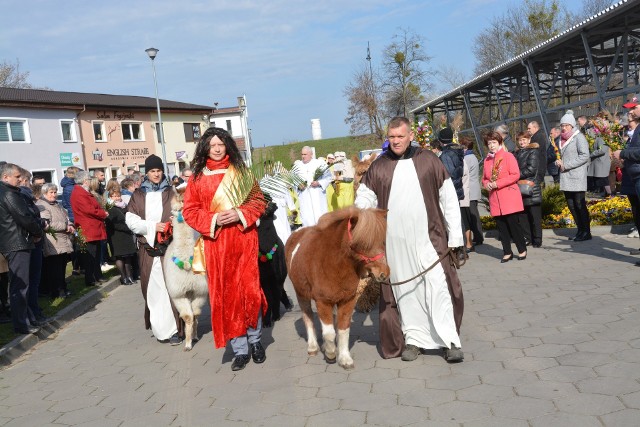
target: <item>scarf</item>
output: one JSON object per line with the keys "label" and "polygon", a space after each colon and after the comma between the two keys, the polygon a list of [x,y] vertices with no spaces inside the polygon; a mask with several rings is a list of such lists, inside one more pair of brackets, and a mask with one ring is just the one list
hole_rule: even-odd
{"label": "scarf", "polygon": [[500,145],[498,149],[495,153],[489,152],[486,157],[487,159],[491,159],[495,157],[498,152],[503,149],[503,145]]}
{"label": "scarf", "polygon": [[576,134],[580,132],[579,130],[574,130],[576,131],[571,130],[573,131],[565,132],[563,131],[561,134],[560,149],[564,148],[573,138]]}
{"label": "scarf", "polygon": [[145,177],[140,187],[140,188],[143,193],[154,192],[161,192],[170,187],[169,183],[166,179],[162,179],[158,184],[154,184]]}
{"label": "scarf", "polygon": [[121,208],[123,209],[127,207],[127,204],[123,201],[121,200],[117,202],[113,202],[113,203],[116,207]]}
{"label": "scarf", "polygon": [[226,156],[222,159],[218,161],[209,158],[206,162],[206,167],[210,170],[226,169],[228,168],[230,164],[229,155],[224,155]]}

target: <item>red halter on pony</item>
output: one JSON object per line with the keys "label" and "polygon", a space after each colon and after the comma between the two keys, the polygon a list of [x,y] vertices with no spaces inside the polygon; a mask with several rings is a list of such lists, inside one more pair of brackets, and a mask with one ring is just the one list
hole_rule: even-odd
{"label": "red halter on pony", "polygon": [[[385,256],[385,255],[384,251],[372,257],[369,257],[359,252],[354,250],[354,251],[362,261],[366,264],[374,262],[379,260]],[[348,232],[349,242],[352,242],[353,239],[351,231],[351,217],[349,217],[348,222],[347,230]]]}

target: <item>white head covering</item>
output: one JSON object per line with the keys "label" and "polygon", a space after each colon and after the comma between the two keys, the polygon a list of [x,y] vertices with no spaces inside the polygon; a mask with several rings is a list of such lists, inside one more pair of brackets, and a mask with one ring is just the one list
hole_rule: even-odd
{"label": "white head covering", "polygon": [[567,110],[566,114],[561,118],[560,123],[561,124],[568,124],[572,126],[574,129],[576,126],[576,120],[573,114],[573,110]]}

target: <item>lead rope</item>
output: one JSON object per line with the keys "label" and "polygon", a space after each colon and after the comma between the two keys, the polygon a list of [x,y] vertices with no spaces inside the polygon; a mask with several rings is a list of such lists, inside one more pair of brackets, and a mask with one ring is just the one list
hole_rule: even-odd
{"label": "lead rope", "polygon": [[387,282],[381,282],[389,286],[395,286],[404,284],[424,275],[431,270],[448,256],[449,256],[451,265],[453,265],[456,269],[460,269],[466,262],[469,257],[465,249],[463,247],[461,250],[464,255],[462,259],[458,258],[459,251],[457,251],[452,248],[448,248],[448,250],[437,260],[426,269],[414,276],[406,280],[398,282],[391,283]]}

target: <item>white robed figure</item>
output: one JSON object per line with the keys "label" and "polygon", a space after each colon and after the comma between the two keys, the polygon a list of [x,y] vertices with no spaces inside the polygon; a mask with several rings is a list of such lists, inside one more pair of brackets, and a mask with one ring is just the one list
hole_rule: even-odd
{"label": "white robed figure", "polygon": [[[150,313],[151,328],[154,336],[159,340],[167,340],[178,332],[172,312],[171,301],[165,283],[162,265],[161,257],[154,257],[147,289],[146,300]],[[128,227],[136,234],[144,236],[148,243],[153,247],[156,242],[156,225],[160,222],[163,209],[161,192],[147,192],[145,196],[146,219],[142,219],[139,215],[130,212],[126,213],[125,220]]]}
{"label": "white robed figure", "polygon": [[[328,212],[328,208],[326,196],[326,189],[332,181],[331,174],[327,167],[326,163],[318,159],[312,159],[312,149],[306,145],[301,151],[302,160],[299,160],[294,163],[293,171],[298,175],[307,183],[303,188],[298,187],[298,196],[300,208],[300,214],[303,226],[311,226],[316,225],[319,219],[324,213]],[[321,177],[315,177],[317,171],[324,171]]]}
{"label": "white robed figure", "polygon": [[273,203],[277,204],[277,209],[275,213],[274,225],[278,236],[285,245],[291,233],[291,225],[288,218],[287,209],[291,212],[295,211],[296,207],[292,197],[287,190],[286,192],[273,193]]}

